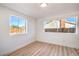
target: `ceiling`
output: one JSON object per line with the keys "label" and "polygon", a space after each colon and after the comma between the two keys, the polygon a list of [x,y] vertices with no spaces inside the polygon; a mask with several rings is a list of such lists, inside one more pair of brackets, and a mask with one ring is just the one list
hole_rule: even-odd
{"label": "ceiling", "polygon": [[44,8],[42,8],[40,7],[40,3],[3,3],[0,5],[2,5],[9,8],[24,14],[30,16],[34,17],[35,18],[40,18],[50,16],[60,15],[69,13],[78,12],[79,12],[79,4],[77,3],[48,3],[48,6]]}

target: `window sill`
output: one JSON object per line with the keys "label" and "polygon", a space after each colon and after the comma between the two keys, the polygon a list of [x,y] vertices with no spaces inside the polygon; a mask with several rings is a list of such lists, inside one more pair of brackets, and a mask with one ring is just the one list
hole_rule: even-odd
{"label": "window sill", "polygon": [[11,33],[8,35],[12,36],[24,34],[27,34],[27,32],[22,32],[24,33]]}

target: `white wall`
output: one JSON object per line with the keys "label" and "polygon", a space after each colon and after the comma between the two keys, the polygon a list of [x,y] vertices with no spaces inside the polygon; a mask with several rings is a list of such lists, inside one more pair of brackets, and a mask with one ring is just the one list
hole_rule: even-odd
{"label": "white wall", "polygon": [[[77,33],[55,33],[55,32],[45,32],[43,31],[43,23],[44,21],[49,20],[51,19],[51,17],[46,17],[46,18],[39,19],[37,20],[37,41],[42,41],[42,42],[52,43],[52,44],[58,44],[58,45],[62,45],[62,46],[68,46],[68,47],[79,48],[79,29],[78,29],[78,32]],[[78,23],[77,24],[78,25],[77,28],[79,28],[79,19],[78,19]],[[76,14],[69,14],[69,15],[76,15]],[[68,16],[68,14],[67,15],[64,15],[64,16]],[[57,17],[59,17],[58,15]],[[78,15],[78,14],[77,14]],[[63,17],[63,16],[62,16]]]}
{"label": "white wall", "polygon": [[[4,55],[8,53],[10,53],[15,50],[20,48],[34,41],[35,41],[35,19],[31,17],[28,17],[14,11],[7,9],[3,7],[0,7],[0,55]],[[10,30],[9,23],[9,17],[12,15],[21,16],[25,18],[26,19],[28,19],[28,33],[24,34],[20,34],[12,36],[9,35],[9,28]]]}

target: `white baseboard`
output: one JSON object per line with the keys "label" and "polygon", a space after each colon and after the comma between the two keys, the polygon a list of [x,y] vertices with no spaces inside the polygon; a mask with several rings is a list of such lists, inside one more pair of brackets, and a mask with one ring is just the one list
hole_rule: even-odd
{"label": "white baseboard", "polygon": [[59,43],[52,42],[40,40],[37,40],[37,41],[46,43],[53,44],[54,44],[67,47],[79,49],[79,47],[73,46],[68,46],[63,44],[63,45]]}
{"label": "white baseboard", "polygon": [[31,41],[27,43],[19,46],[5,53],[1,54],[1,56],[6,56],[15,51],[19,49],[32,43],[36,41]]}

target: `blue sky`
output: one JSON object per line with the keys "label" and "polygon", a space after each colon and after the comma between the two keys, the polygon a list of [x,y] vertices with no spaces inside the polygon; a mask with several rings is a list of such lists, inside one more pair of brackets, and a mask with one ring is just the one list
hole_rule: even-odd
{"label": "blue sky", "polygon": [[65,19],[69,22],[74,22],[75,23],[77,19],[74,17],[70,17]]}
{"label": "blue sky", "polygon": [[14,16],[11,16],[10,23],[12,25],[18,25],[18,21],[19,22],[19,26],[25,26],[25,20],[22,19],[22,18]]}

